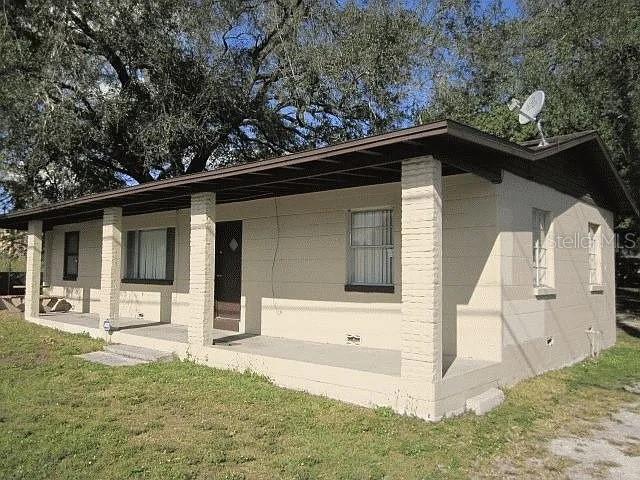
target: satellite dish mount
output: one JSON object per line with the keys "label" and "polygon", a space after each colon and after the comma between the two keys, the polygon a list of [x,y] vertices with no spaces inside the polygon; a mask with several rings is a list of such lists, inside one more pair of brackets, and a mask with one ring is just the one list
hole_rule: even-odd
{"label": "satellite dish mount", "polygon": [[511,111],[518,109],[519,117],[519,124],[524,125],[530,123],[535,123],[539,133],[541,140],[538,146],[541,147],[548,146],[549,144],[545,137],[542,127],[542,122],[541,113],[545,100],[545,94],[542,90],[537,90],[528,97],[522,105],[519,100],[514,98],[509,102],[508,107]]}

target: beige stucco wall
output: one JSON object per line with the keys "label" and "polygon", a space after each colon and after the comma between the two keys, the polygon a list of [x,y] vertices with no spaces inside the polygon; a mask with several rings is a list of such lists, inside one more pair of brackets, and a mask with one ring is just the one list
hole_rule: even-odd
{"label": "beige stucco wall", "polygon": [[588,254],[586,246],[562,245],[558,241],[554,250],[555,296],[535,297],[533,286],[532,251],[532,207],[552,212],[554,237],[574,238],[576,234],[586,237],[589,222],[601,225],[603,239],[612,239],[613,214],[586,201],[582,201],[506,172],[503,182],[497,186],[501,250],[503,330],[503,383],[507,383],[551,369],[560,367],[586,357],[590,351],[589,337],[585,331],[589,328],[602,332],[601,345],[604,349],[615,342],[614,243],[603,242],[602,255],[604,292],[590,293],[588,279]]}

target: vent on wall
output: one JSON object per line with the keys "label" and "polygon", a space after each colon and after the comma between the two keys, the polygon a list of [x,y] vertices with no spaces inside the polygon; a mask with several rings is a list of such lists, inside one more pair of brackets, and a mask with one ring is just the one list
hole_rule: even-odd
{"label": "vent on wall", "polygon": [[361,342],[361,337],[358,335],[351,334],[347,334],[346,337],[347,344],[359,345]]}

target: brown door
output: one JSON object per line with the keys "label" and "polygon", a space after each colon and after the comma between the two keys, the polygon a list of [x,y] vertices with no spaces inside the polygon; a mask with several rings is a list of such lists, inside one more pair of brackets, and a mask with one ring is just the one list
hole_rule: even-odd
{"label": "brown door", "polygon": [[242,245],[242,221],[233,221],[216,223],[215,290],[215,305],[216,315],[215,328],[238,331],[240,315]]}

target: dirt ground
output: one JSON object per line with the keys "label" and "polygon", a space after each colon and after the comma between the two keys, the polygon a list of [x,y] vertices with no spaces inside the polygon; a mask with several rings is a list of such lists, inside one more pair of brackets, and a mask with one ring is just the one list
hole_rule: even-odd
{"label": "dirt ground", "polygon": [[[624,408],[595,424],[589,435],[583,437],[569,436],[560,436],[546,444],[547,451],[556,458],[558,464],[564,464],[563,476],[573,480],[607,479],[614,480],[640,480],[640,402]],[[640,319],[637,314],[637,307],[632,312],[621,312],[617,318],[619,327],[626,331],[640,332]],[[626,389],[640,396],[640,384],[630,386]]]}
{"label": "dirt ground", "polygon": [[[625,386],[625,390],[637,395],[638,402],[626,405],[604,418],[582,425],[580,434],[558,433],[556,438],[543,442],[536,450],[497,461],[490,474],[478,478],[525,479],[531,480],[554,479],[585,480],[640,480],[640,384]],[[635,337],[640,336],[640,316],[636,304],[631,308],[619,308],[617,323],[620,329]],[[633,298],[637,301],[637,292],[633,292]],[[576,418],[577,423],[583,423]]]}
{"label": "dirt ground", "polygon": [[557,438],[548,443],[547,447],[550,453],[572,463],[564,472],[567,478],[578,480],[604,479],[627,480],[636,480],[640,478],[640,412],[637,405],[620,410],[609,419],[604,419],[595,426],[591,436],[587,438],[569,437],[563,437]]}

